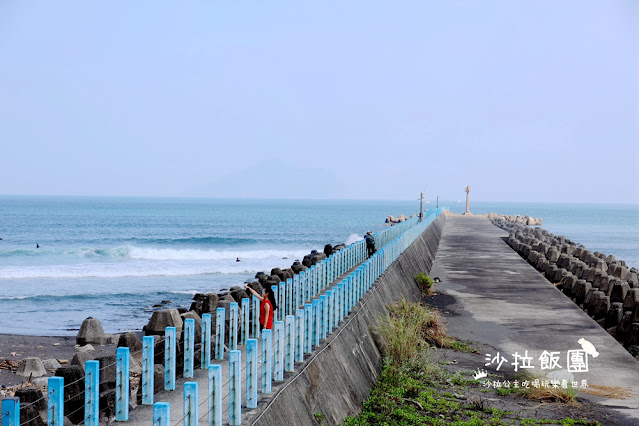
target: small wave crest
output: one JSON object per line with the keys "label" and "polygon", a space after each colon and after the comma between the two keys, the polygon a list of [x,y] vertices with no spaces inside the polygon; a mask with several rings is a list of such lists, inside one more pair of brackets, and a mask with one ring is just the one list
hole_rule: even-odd
{"label": "small wave crest", "polygon": [[344,244],[347,246],[352,244],[363,239],[363,237],[358,235],[359,234],[352,233],[347,239]]}

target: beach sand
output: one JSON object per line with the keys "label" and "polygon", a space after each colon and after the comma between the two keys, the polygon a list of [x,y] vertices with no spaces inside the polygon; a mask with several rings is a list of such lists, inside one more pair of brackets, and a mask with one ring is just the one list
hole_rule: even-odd
{"label": "beach sand", "polygon": [[[6,360],[17,362],[27,357],[38,357],[43,360],[54,358],[60,360],[66,360],[70,363],[75,353],[75,336],[49,337],[51,336],[29,336],[0,334],[0,365]],[[5,369],[0,369],[0,386],[8,387],[26,382],[28,378],[17,375]],[[92,353],[94,357],[114,354],[116,349],[116,344],[103,346],[93,345],[95,349]],[[48,371],[48,376],[52,376],[54,372]]]}

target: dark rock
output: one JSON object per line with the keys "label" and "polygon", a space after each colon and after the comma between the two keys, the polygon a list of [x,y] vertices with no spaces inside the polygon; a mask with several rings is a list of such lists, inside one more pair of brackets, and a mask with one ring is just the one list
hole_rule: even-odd
{"label": "dark rock", "polygon": [[195,301],[191,303],[189,310],[198,313],[198,315],[202,315],[203,311],[202,312],[203,302],[201,301]]}
{"label": "dark rock", "polygon": [[65,385],[64,388],[64,415],[68,417],[74,424],[79,424],[84,418],[84,389],[85,385],[84,380],[84,371],[80,366],[70,365],[64,365],[56,370],[55,376],[59,377],[63,377]]}
{"label": "dark rock", "polygon": [[47,404],[40,389],[32,387],[17,388],[14,396],[20,398],[20,426],[45,426],[45,423],[40,416],[39,411],[47,409]]}
{"label": "dark rock", "polygon": [[245,298],[249,298],[249,296],[245,290],[243,289],[239,289],[241,290],[235,290],[231,292],[231,295],[235,301],[241,304],[241,300]]}
{"label": "dark rock", "polygon": [[333,246],[330,244],[326,244],[324,248],[324,253],[327,257],[331,255],[333,252]]}
{"label": "dark rock", "polygon": [[99,361],[100,365],[99,369],[100,369],[99,373],[100,393],[111,389],[115,389],[116,375],[116,355],[107,355],[95,358],[96,361]]}
{"label": "dark rock", "polygon": [[622,303],[612,303],[612,305],[608,311],[605,318],[605,328],[615,327],[619,324],[623,316],[623,308]]}
{"label": "dark rock", "polygon": [[628,291],[625,298],[623,303],[623,307],[624,311],[632,311],[635,307],[635,306],[639,305],[639,288],[635,288],[628,290]]}
{"label": "dark rock", "polygon": [[117,345],[117,347],[128,347],[130,351],[130,356],[133,356],[140,361],[142,357],[142,341],[136,333],[132,332],[127,332],[120,335]]}
{"label": "dark rock", "polygon": [[83,321],[77,336],[76,339],[76,344],[83,346],[87,344],[91,344],[104,345],[106,342],[106,336],[100,321],[97,318],[89,317]]}

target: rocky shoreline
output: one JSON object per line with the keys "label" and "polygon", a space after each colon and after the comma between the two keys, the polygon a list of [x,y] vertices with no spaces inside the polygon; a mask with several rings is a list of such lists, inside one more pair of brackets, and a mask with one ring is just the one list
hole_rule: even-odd
{"label": "rocky shoreline", "polygon": [[591,252],[584,247],[562,236],[557,236],[540,228],[533,228],[526,224],[521,216],[507,216],[491,213],[487,216],[493,224],[509,232],[507,243],[560,290],[583,310],[639,360],[639,296],[638,269],[634,267],[629,268],[625,261],[616,259],[614,255],[608,255],[598,252]]}

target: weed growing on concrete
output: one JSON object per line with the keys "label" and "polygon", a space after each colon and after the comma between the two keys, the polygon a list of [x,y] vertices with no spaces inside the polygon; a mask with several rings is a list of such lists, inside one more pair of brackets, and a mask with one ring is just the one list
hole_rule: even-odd
{"label": "weed growing on concrete", "polygon": [[325,419],[325,416],[320,412],[316,412],[313,414],[316,421],[320,424],[322,424]]}
{"label": "weed growing on concrete", "polygon": [[432,295],[434,292],[433,286],[434,282],[431,277],[423,273],[418,273],[414,278],[414,279],[420,290],[422,294],[428,295]]}

